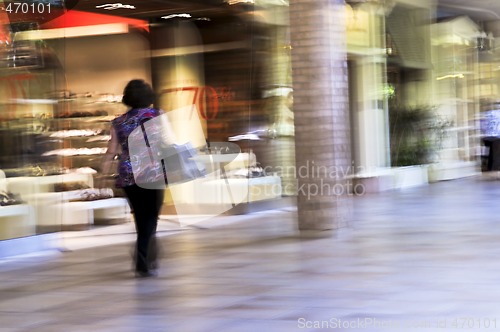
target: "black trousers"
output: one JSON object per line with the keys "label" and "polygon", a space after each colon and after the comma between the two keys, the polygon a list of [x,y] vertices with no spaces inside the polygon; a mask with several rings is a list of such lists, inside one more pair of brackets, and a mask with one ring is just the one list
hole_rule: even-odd
{"label": "black trousers", "polygon": [[135,259],[135,267],[136,271],[146,272],[155,267],[158,253],[158,248],[156,242],[156,233],[159,214],[164,200],[164,190],[145,189],[135,185],[131,185],[123,188],[127,197],[134,216],[137,235]]}

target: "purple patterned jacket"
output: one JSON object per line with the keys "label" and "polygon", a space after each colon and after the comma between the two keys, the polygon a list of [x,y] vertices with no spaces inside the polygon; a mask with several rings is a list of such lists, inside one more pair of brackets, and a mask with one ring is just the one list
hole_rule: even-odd
{"label": "purple patterned jacket", "polygon": [[131,132],[142,123],[163,113],[155,108],[141,108],[139,109],[131,109],[124,114],[112,120],[112,125],[115,130],[121,149],[121,153],[119,157],[118,168],[118,176],[116,182],[116,186],[120,188],[136,184],[135,182],[131,164],[128,142],[128,138]]}

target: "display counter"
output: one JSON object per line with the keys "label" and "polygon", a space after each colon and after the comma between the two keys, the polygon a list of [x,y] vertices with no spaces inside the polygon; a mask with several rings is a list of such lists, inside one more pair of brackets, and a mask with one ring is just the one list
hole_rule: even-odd
{"label": "display counter", "polygon": [[[60,230],[71,230],[84,229],[94,224],[112,224],[124,222],[129,222],[131,218],[129,205],[125,198],[108,196],[101,199],[88,199],[86,192],[96,190],[92,188],[93,178],[91,174],[69,173],[61,175],[34,177],[18,177],[5,179],[7,190],[20,196],[23,201],[32,208],[34,224],[38,233],[48,232]],[[79,183],[89,188],[80,190],[56,191],[56,187],[73,183]]]}

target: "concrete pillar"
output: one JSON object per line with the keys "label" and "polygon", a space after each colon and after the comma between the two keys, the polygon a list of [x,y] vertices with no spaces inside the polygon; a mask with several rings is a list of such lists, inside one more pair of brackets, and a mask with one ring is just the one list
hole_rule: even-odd
{"label": "concrete pillar", "polygon": [[300,230],[309,230],[314,231],[336,229],[345,225],[350,217],[349,179],[345,176],[352,173],[351,159],[348,93],[348,78],[346,52],[345,9],[344,0],[290,0],[290,26],[292,46],[292,64],[294,96],[296,158],[296,171],[298,182],[298,224]]}

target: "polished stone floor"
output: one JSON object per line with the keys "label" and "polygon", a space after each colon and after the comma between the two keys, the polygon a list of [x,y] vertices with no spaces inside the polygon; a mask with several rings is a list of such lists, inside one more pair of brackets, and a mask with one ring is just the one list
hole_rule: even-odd
{"label": "polished stone floor", "polygon": [[159,277],[150,279],[135,279],[131,271],[131,243],[126,241],[105,246],[67,246],[65,251],[39,254],[0,261],[0,331],[124,331],[234,332],[259,331],[457,331],[488,331],[500,328],[500,181],[493,179],[469,178],[398,191],[367,195],[353,199],[353,217],[347,228],[317,236],[300,234],[296,229],[295,211],[290,208],[236,217],[224,217],[191,227],[163,230],[161,241],[163,251]]}

